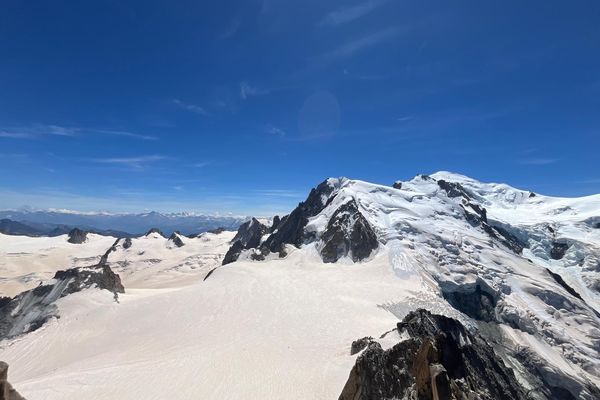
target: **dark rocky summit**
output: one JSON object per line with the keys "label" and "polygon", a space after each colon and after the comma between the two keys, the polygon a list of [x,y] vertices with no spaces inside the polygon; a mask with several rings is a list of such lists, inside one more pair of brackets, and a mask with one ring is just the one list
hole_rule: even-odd
{"label": "dark rocky summit", "polygon": [[463,197],[470,201],[471,197],[464,187],[460,183],[454,182],[448,182],[441,179],[437,181],[438,186],[445,191],[450,198],[459,197]]}
{"label": "dark rocky summit", "polygon": [[276,214],[273,218],[272,223],[269,229],[269,233],[273,233],[274,231],[278,229],[278,228],[281,223],[281,218],[277,215]]}
{"label": "dark rocky summit", "polygon": [[[274,217],[272,226],[267,228],[254,219],[240,227],[223,261],[223,265],[236,261],[243,250],[255,249],[250,258],[254,260],[264,260],[269,253],[279,253],[280,257],[285,256],[285,245],[291,245],[297,247],[320,239],[319,251],[324,262],[334,262],[343,257],[349,256],[354,261],[360,261],[368,258],[379,245],[376,234],[366,219],[361,213],[355,200],[351,198],[337,209],[331,217],[326,228],[322,234],[310,231],[306,229],[309,219],[315,216],[331,203],[336,196],[336,180],[327,180],[313,188],[305,201],[300,203],[290,214],[282,218]],[[270,234],[261,245],[261,239],[266,233]]]}
{"label": "dark rocky summit", "polygon": [[122,246],[124,249],[128,249],[132,246],[132,242],[131,238],[125,238],[123,242]]}
{"label": "dark rocky summit", "polygon": [[327,181],[324,181],[315,188],[312,189],[305,201],[300,203],[289,215],[283,217],[276,231],[267,238],[264,245],[271,252],[282,252],[286,243],[298,247],[307,242],[315,238],[306,235],[305,230],[309,218],[314,216],[321,212],[327,205],[323,200],[331,201],[336,196],[331,196],[334,190],[334,186]]}
{"label": "dark rocky summit", "polygon": [[491,346],[476,333],[469,332],[459,321],[439,315],[435,315],[423,309],[410,313],[397,326],[398,331],[408,335],[409,339],[400,342],[388,350],[383,350],[378,342],[371,342],[357,359],[339,399],[343,400],[400,399],[433,399],[437,400],[468,399],[496,400],[501,399],[528,399],[527,394],[515,377],[513,371],[507,367]]}
{"label": "dark rocky summit", "polygon": [[178,232],[173,232],[169,238],[169,241],[172,241],[177,247],[181,247],[185,245],[181,238],[180,237]]}
{"label": "dark rocky summit", "polygon": [[87,238],[87,232],[81,230],[77,228],[74,228],[69,232],[68,237],[68,242],[74,244],[81,244],[85,242]]}
{"label": "dark rocky summit", "polygon": [[100,262],[94,266],[72,268],[65,270],[57,271],[54,277],[55,283],[40,285],[34,289],[23,292],[12,298],[0,298],[0,339],[13,337],[36,330],[51,318],[57,315],[57,306],[54,304],[58,299],[93,286],[113,292],[116,301],[119,293],[124,293],[124,288],[120,280],[119,275],[114,273],[107,263],[107,259],[110,252],[114,251],[117,240],[101,258]]}
{"label": "dark rocky summit", "polygon": [[146,232],[144,236],[147,236],[153,233],[157,233],[163,237],[166,238],[165,234],[158,228],[151,228]]}
{"label": "dark rocky summit", "polygon": [[350,256],[354,262],[365,259],[370,256],[371,252],[378,248],[378,241],[375,233],[363,215],[361,214],[355,201],[351,200],[338,208],[329,220],[327,227],[321,238],[323,243],[320,253],[324,262],[336,262],[340,257]]}
{"label": "dark rocky summit", "polygon": [[0,361],[0,400],[25,400],[12,386],[8,381],[8,365],[6,362]]}
{"label": "dark rocky summit", "polygon": [[393,188],[398,189],[402,189],[402,183],[401,181],[397,181],[393,183]]}
{"label": "dark rocky summit", "polygon": [[252,218],[251,220],[244,223],[240,226],[236,234],[232,240],[232,245],[226,254],[222,263],[224,265],[236,261],[243,250],[254,248],[257,248],[261,243],[262,238],[269,230],[265,225],[259,222],[256,218]]}

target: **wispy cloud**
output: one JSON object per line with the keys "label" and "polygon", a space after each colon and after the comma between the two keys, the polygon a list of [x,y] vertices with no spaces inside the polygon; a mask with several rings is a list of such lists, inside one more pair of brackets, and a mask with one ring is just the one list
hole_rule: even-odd
{"label": "wispy cloud", "polygon": [[348,23],[358,19],[371,12],[385,2],[384,0],[370,0],[362,3],[339,8],[327,14],[323,20],[318,24],[321,25],[337,26]]}
{"label": "wispy cloud", "polygon": [[206,110],[206,109],[198,105],[186,103],[178,99],[173,99],[173,103],[179,107],[185,110],[205,116],[208,116],[209,114]]}
{"label": "wispy cloud", "polygon": [[247,82],[244,81],[240,83],[240,97],[245,100],[246,99],[250,97],[264,95],[269,93],[269,90],[267,89],[252,85],[251,85]]}
{"label": "wispy cloud", "polygon": [[281,137],[285,137],[287,134],[288,133],[284,130],[275,126],[270,125],[267,129],[268,133],[272,134],[273,135]]}
{"label": "wispy cloud", "polygon": [[301,197],[305,194],[297,190],[277,189],[262,189],[260,190],[256,190],[255,193],[262,196],[275,197],[285,197],[296,198]]}
{"label": "wispy cloud", "polygon": [[160,155],[150,155],[146,156],[129,157],[105,158],[98,158],[87,160],[95,163],[110,164],[116,165],[125,166],[136,169],[142,169],[149,164],[158,161],[165,160],[167,157]]}
{"label": "wispy cloud", "polygon": [[412,120],[414,118],[411,116],[402,116],[404,117],[399,117],[398,116],[397,121],[404,122]]}
{"label": "wispy cloud", "polygon": [[46,136],[78,137],[90,134],[121,136],[144,140],[157,140],[158,138],[154,136],[138,134],[133,132],[118,130],[81,127],[52,125],[32,125],[0,130],[0,137],[19,139],[34,139]]}
{"label": "wispy cloud", "polygon": [[69,137],[76,136],[79,129],[78,128],[66,127],[54,125],[42,125],[36,124],[36,125],[7,128],[0,130],[0,137],[19,139],[35,139],[45,135],[62,136],[67,136]]}
{"label": "wispy cloud", "polygon": [[0,131],[0,137],[4,138],[21,139],[29,139],[35,137],[29,133],[21,132],[6,131],[2,130],[4,131]]}
{"label": "wispy cloud", "polygon": [[212,164],[212,161],[201,161],[203,162],[198,162],[192,165],[194,167],[199,168],[203,168],[208,166]]}
{"label": "wispy cloud", "polygon": [[342,45],[328,53],[324,57],[325,60],[330,60],[339,58],[352,56],[354,54],[369,47],[373,46],[390,39],[400,33],[400,29],[396,27],[389,27],[348,42]]}
{"label": "wispy cloud", "polygon": [[126,131],[112,130],[96,130],[93,132],[95,132],[108,135],[128,137],[143,140],[158,140],[158,137],[149,135],[144,135]]}
{"label": "wispy cloud", "polygon": [[527,158],[529,159],[524,159],[520,161],[521,164],[532,165],[546,165],[553,164],[559,161],[559,159],[557,158]]}

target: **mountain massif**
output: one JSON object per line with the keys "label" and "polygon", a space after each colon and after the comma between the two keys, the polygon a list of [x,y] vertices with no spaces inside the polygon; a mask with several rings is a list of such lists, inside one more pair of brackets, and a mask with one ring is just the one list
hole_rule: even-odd
{"label": "mountain massif", "polygon": [[458,174],[439,172],[386,186],[343,178],[330,178],[314,188],[305,200],[286,216],[273,218],[269,224],[254,218],[240,225],[237,232],[220,230],[188,237],[176,232],[169,236],[156,229],[138,237],[119,239],[77,232],[52,238],[0,235],[3,278],[0,283],[0,357],[11,365],[11,383],[28,399],[196,398],[435,399],[600,399],[600,195],[577,198],[550,197],[502,184],[483,183]]}

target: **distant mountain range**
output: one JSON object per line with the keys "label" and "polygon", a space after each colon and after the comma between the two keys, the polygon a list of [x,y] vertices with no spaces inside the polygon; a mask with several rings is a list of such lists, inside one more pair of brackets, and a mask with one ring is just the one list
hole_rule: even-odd
{"label": "distant mountain range", "polygon": [[33,236],[38,236],[42,235],[55,236],[67,233],[75,227],[86,231],[119,237],[127,237],[138,236],[153,228],[157,228],[168,234],[178,231],[185,235],[200,233],[218,228],[235,230],[248,218],[241,216],[215,216],[184,213],[172,213],[164,214],[156,212],[133,214],[85,213],[70,211],[38,211],[6,210],[0,212],[0,232],[10,234],[19,234]]}

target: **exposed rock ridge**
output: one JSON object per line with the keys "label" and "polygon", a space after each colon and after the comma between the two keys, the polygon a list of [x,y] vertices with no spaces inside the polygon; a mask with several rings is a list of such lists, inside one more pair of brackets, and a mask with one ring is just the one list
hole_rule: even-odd
{"label": "exposed rock ridge", "polygon": [[251,220],[244,223],[240,226],[237,233],[231,241],[232,245],[224,257],[222,264],[225,265],[237,260],[243,250],[259,247],[263,236],[268,232],[268,227],[261,223],[256,218],[252,218]]}
{"label": "exposed rock ridge", "polygon": [[321,237],[322,245],[320,252],[323,261],[327,263],[334,262],[343,257],[349,256],[355,262],[368,258],[371,254],[378,246],[377,236],[365,218],[360,212],[357,204],[355,200],[351,199],[336,210],[330,219],[324,232]]}
{"label": "exposed rock ridge", "polygon": [[78,267],[57,271],[54,276],[55,282],[50,284],[42,284],[31,290],[25,291],[12,298],[0,298],[0,339],[13,337],[36,330],[51,318],[57,315],[58,310],[55,302],[60,298],[93,286],[110,291],[114,294],[116,301],[119,293],[124,293],[124,288],[121,282],[119,275],[114,273],[108,265],[107,260],[110,253],[114,251],[119,240],[118,238],[101,258],[98,264],[87,267]]}
{"label": "exposed rock ridge", "polygon": [[78,228],[74,228],[69,232],[68,237],[68,242],[74,244],[81,244],[85,242],[87,238],[87,232],[83,231]]}
{"label": "exposed rock ridge", "polygon": [[397,326],[398,331],[409,338],[384,351],[379,343],[371,342],[357,359],[339,399],[344,400],[393,399],[479,399],[486,400],[509,399],[529,399],[526,392],[516,378],[512,370],[507,367],[491,346],[476,333],[471,333],[458,321],[420,309],[409,314]]}
{"label": "exposed rock ridge", "polygon": [[[223,262],[225,264],[236,261],[243,250],[255,249],[249,258],[260,261],[273,251],[281,256],[285,256],[285,245],[291,245],[296,247],[319,240],[319,252],[324,262],[337,262],[340,258],[348,256],[354,261],[367,259],[378,246],[377,236],[367,220],[361,213],[355,199],[351,197],[335,210],[329,219],[326,229],[322,232],[315,232],[306,229],[310,218],[314,217],[323,211],[336,197],[342,181],[331,179],[323,182],[313,189],[305,201],[300,203],[290,214],[282,218],[274,217],[272,227],[267,228],[262,224],[258,230],[258,221],[254,220],[241,225]],[[271,233],[261,245],[260,240],[266,233]]]}
{"label": "exposed rock ridge", "polygon": [[8,365],[6,362],[0,361],[0,400],[25,400],[12,386],[8,381]]}

